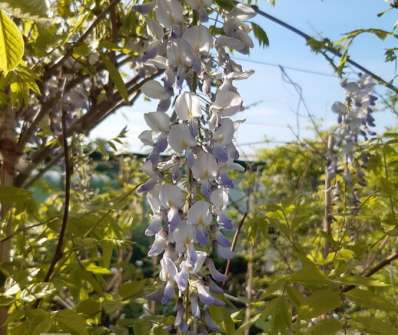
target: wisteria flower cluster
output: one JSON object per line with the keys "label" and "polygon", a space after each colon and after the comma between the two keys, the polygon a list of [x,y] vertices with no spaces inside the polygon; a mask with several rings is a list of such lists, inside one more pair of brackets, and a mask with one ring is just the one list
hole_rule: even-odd
{"label": "wisteria flower cluster", "polygon": [[[138,190],[145,193],[153,214],[145,235],[154,237],[154,241],[147,255],[160,257],[162,287],[148,297],[164,304],[176,301],[176,317],[174,327],[182,332],[205,334],[209,331],[217,331],[218,327],[211,319],[208,309],[210,305],[223,306],[224,302],[220,296],[223,292],[220,284],[227,278],[214,266],[213,255],[227,260],[233,257],[227,232],[234,230],[234,225],[226,213],[230,190],[235,185],[228,172],[241,168],[234,161],[239,157],[233,141],[238,124],[230,117],[243,110],[242,98],[234,84],[235,81],[248,78],[251,74],[231,59],[228,50],[234,50],[246,55],[253,46],[249,26],[244,22],[256,15],[251,7],[239,4],[229,11],[215,6],[211,0],[187,0],[187,7],[177,0],[159,0],[155,3],[135,7],[145,14],[148,32],[155,40],[147,48],[141,60],[144,66],[153,66],[163,72],[161,82],[154,80],[149,81],[141,88],[145,95],[159,101],[156,111],[144,114],[145,120],[149,128],[140,135],[141,142],[152,148],[143,169],[150,177]],[[217,13],[216,23],[222,23],[224,27],[215,29],[208,23],[209,15]],[[183,15],[193,11],[194,15]]]}
{"label": "wisteria flower cluster", "polygon": [[[366,140],[371,136],[376,135],[372,129],[375,125],[375,120],[373,116],[374,108],[377,99],[373,93],[375,84],[372,78],[365,75],[361,75],[358,81],[349,82],[345,80],[341,83],[346,92],[346,102],[335,102],[331,108],[338,116],[338,125],[334,133],[334,137],[335,145],[342,150],[345,160],[352,163],[354,159],[355,147],[361,137]],[[337,168],[337,158],[335,155],[331,161],[330,169],[334,172]],[[344,177],[350,179],[349,174]]]}

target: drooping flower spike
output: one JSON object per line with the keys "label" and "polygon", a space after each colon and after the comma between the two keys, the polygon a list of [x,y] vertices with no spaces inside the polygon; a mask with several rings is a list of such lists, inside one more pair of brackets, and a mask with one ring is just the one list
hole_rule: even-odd
{"label": "drooping flower spike", "polygon": [[[155,67],[163,72],[161,80],[150,80],[141,89],[146,96],[159,102],[157,110],[144,115],[148,128],[139,137],[143,144],[152,148],[148,160],[143,167],[149,178],[140,189],[146,196],[153,213],[145,234],[155,237],[148,256],[160,256],[160,277],[163,286],[149,297],[165,304],[175,302],[176,316],[174,326],[184,333],[191,332],[194,319],[197,329],[218,330],[208,311],[209,305],[224,306],[221,287],[216,284],[227,279],[216,267],[211,257],[215,255],[224,259],[231,259],[234,254],[230,249],[230,242],[225,236],[225,231],[234,229],[234,225],[226,213],[230,190],[235,184],[228,174],[234,167],[234,161],[239,157],[233,142],[237,125],[230,117],[243,110],[243,101],[233,81],[247,79],[252,72],[243,70],[241,66],[233,61],[229,55],[230,49],[244,54],[248,53],[253,44],[249,35],[250,30],[245,21],[252,18],[255,14],[251,7],[240,4],[229,11],[218,7],[212,0],[158,0],[150,7],[143,7],[148,33],[153,39],[141,60],[144,66]],[[212,34],[205,23],[216,8],[224,22],[222,29],[215,29]],[[183,14],[194,11],[194,20],[190,20]]]}
{"label": "drooping flower spike", "polygon": [[[334,103],[332,107],[332,111],[337,114],[338,122],[336,127],[329,141],[328,160],[328,174],[333,177],[340,171],[344,171],[342,175],[347,186],[349,204],[356,208],[359,204],[357,185],[366,185],[365,174],[362,167],[367,160],[366,152],[358,155],[360,147],[360,138],[367,140],[376,134],[373,129],[375,126],[375,120],[373,114],[377,99],[374,94],[374,88],[376,84],[370,76],[366,75],[361,75],[357,81],[353,81],[343,80],[342,85],[346,93],[346,98],[344,102],[339,101]],[[339,188],[337,183],[333,190],[334,197],[339,197]],[[339,163],[343,168],[339,169]]]}

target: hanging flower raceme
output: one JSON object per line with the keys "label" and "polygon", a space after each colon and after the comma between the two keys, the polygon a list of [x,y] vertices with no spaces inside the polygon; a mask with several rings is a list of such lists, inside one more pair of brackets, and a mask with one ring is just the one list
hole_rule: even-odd
{"label": "hanging flower raceme", "polygon": [[377,98],[373,94],[373,89],[375,85],[371,77],[367,76],[361,76],[357,82],[353,82],[343,81],[342,86],[346,91],[346,99],[345,103],[341,102],[335,102],[331,109],[338,115],[338,126],[335,132],[335,137],[337,144],[343,148],[344,154],[352,159],[353,147],[358,141],[360,136],[367,140],[369,135],[374,135],[375,133],[370,129],[375,126],[374,122],[375,120],[372,114],[375,103]]}
{"label": "hanging flower raceme", "polygon": [[[249,26],[244,22],[255,15],[250,6],[239,5],[230,11],[218,7],[210,0],[187,1],[187,7],[177,0],[158,0],[149,8],[145,7],[145,16],[153,19],[147,19],[148,33],[153,39],[141,60],[144,66],[154,66],[163,71],[161,81],[149,80],[142,88],[143,94],[159,101],[157,110],[144,115],[149,130],[144,131],[139,137],[143,144],[151,148],[151,152],[143,168],[150,178],[139,189],[145,194],[152,211],[151,221],[145,232],[147,236],[154,236],[154,241],[149,251],[149,256],[160,256],[160,279],[163,286],[149,297],[165,304],[174,301],[176,305],[176,317],[174,326],[182,332],[191,332],[193,323],[198,333],[218,330],[207,309],[210,305],[223,306],[222,289],[217,285],[227,279],[216,267],[212,259],[214,255],[227,260],[233,257],[229,241],[224,234],[235,227],[228,217],[226,211],[229,199],[229,193],[234,184],[229,175],[230,170],[234,169],[238,153],[232,141],[238,125],[230,117],[242,110],[242,99],[233,81],[249,78],[251,72],[244,72],[241,66],[233,61],[228,53],[230,49],[246,54],[253,45],[249,35]],[[212,29],[220,35],[211,35],[209,27],[203,24],[216,9],[220,13],[224,23],[223,29]]]}
{"label": "hanging flower raceme", "polygon": [[[366,140],[370,137],[376,135],[372,129],[375,125],[375,120],[373,116],[374,109],[377,98],[373,94],[375,84],[372,78],[366,75],[361,75],[358,81],[351,81],[343,80],[342,85],[346,92],[346,98],[344,102],[335,102],[331,109],[338,115],[338,124],[333,134],[333,148],[329,148],[328,157],[329,164],[328,168],[330,175],[334,176],[338,172],[339,163],[343,164],[343,176],[345,181],[350,187],[351,191],[348,199],[354,206],[358,204],[357,193],[354,187],[354,173],[359,184],[362,185],[366,184],[362,167],[361,160],[366,161],[366,155],[359,155],[361,159],[357,159],[358,153],[360,146],[359,140],[362,139]],[[335,196],[339,196],[335,191]]]}

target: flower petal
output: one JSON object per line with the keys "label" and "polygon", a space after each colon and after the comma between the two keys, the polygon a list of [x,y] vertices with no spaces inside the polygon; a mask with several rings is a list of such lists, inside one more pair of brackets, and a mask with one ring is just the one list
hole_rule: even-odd
{"label": "flower petal", "polygon": [[169,94],[165,88],[158,82],[154,80],[148,80],[141,88],[141,90],[144,94],[150,98],[162,100],[169,98]]}
{"label": "flower petal", "polygon": [[179,119],[185,121],[189,121],[196,117],[200,117],[202,113],[201,110],[201,106],[199,97],[195,94],[190,92],[184,92],[176,98],[175,110],[177,115]]}

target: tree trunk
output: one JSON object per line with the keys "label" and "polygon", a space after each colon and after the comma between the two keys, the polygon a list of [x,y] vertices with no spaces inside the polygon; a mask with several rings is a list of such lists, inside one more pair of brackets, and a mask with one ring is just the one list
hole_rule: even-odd
{"label": "tree trunk", "polygon": [[[20,156],[17,143],[15,129],[15,115],[12,108],[8,108],[7,110],[3,111],[0,120],[0,152],[1,156],[0,173],[0,187],[13,186],[17,162]],[[0,227],[1,237],[3,237],[11,235],[13,230],[12,222],[10,216],[12,209],[8,207],[5,203],[1,203],[0,214]],[[7,239],[6,241],[0,242],[0,265],[10,262],[11,239]],[[0,335],[7,335],[7,328],[6,324],[8,311],[8,307],[0,307]],[[6,278],[3,278],[1,285],[0,291],[4,291],[6,288]]]}

